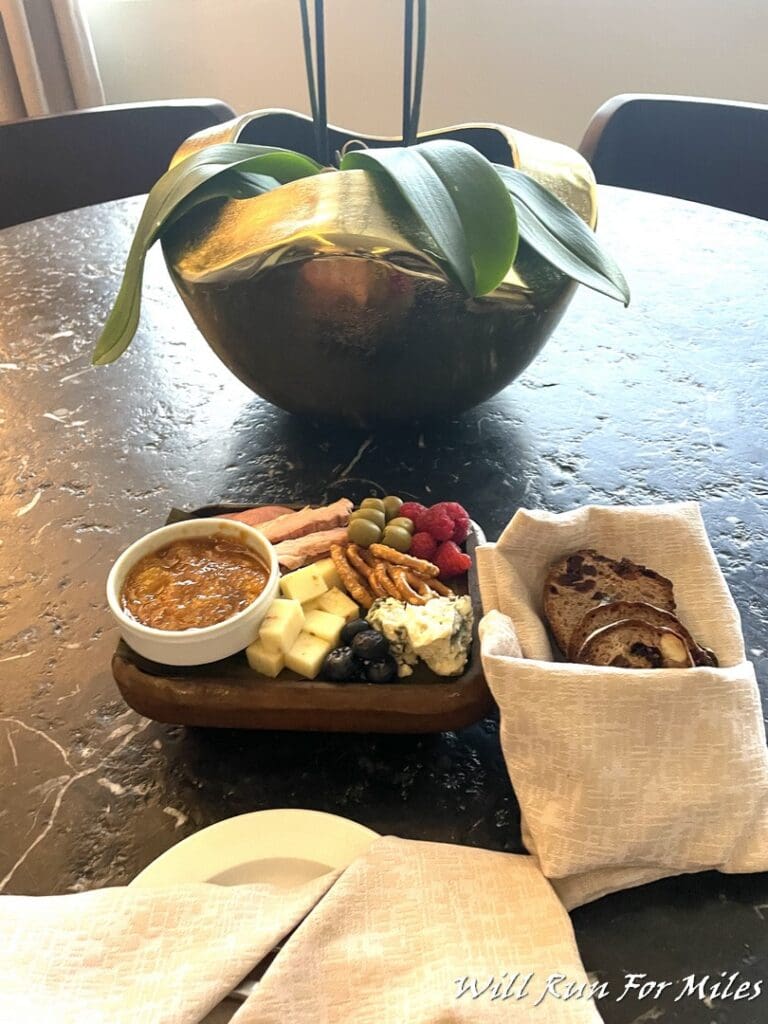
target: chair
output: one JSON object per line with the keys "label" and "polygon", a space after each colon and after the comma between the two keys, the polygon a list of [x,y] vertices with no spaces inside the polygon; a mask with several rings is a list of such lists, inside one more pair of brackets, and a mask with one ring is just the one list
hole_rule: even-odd
{"label": "chair", "polygon": [[0,228],[84,206],[148,192],[152,185],[166,169],[178,145],[192,133],[234,117],[234,112],[224,103],[209,99],[186,99],[101,107],[23,120],[0,125]]}
{"label": "chair", "polygon": [[598,182],[673,196],[768,219],[768,106],[728,101],[675,96],[626,94],[609,99],[594,115],[578,149],[591,164]]}

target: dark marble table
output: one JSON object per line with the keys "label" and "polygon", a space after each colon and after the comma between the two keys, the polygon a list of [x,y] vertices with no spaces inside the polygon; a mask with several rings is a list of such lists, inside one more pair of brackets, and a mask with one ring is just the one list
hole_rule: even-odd
{"label": "dark marble table", "polygon": [[[33,894],[64,893],[126,882],[160,853],[197,829],[234,814],[276,806],[314,807],[354,818],[383,833],[519,852],[518,812],[500,754],[495,718],[456,733],[417,737],[219,732],[166,726],[141,719],[124,705],[109,674],[116,633],[105,608],[104,581],[112,560],[130,541],[161,523],[172,504],[193,507],[213,500],[312,501],[381,489],[421,499],[452,497],[464,502],[493,539],[519,506],[564,510],[583,504],[698,498],[722,568],[743,614],[746,642],[768,702],[768,291],[768,223],[669,199],[605,189],[599,230],[630,278],[634,297],[629,311],[581,288],[558,330],[529,371],[497,398],[454,420],[393,432],[357,433],[298,422],[248,393],[210,353],[173,292],[157,252],[149,261],[142,326],[130,354],[111,368],[90,368],[90,350],[117,286],[139,199],[70,213],[0,232],[0,892]],[[768,876],[726,877],[712,873],[675,879],[608,898],[573,914],[585,966],[616,991],[599,1005],[607,1024],[656,1021],[749,1024],[768,1019],[768,993],[753,1001],[615,1001],[626,972],[661,981],[733,972],[768,989]]]}

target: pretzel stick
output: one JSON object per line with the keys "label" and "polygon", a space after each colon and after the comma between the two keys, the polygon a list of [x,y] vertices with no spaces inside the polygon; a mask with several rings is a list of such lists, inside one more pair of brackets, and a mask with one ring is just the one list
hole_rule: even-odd
{"label": "pretzel stick", "polygon": [[435,578],[427,579],[419,574],[409,570],[406,577],[411,586],[420,594],[430,599],[437,596],[455,596],[454,590]]}
{"label": "pretzel stick", "polygon": [[420,593],[413,588],[409,580],[409,572],[405,567],[392,565],[390,569],[391,576],[397,585],[401,598],[410,604],[419,605],[423,605],[427,603],[428,597]]}
{"label": "pretzel stick", "polygon": [[356,601],[366,609],[370,608],[373,602],[373,596],[364,584],[356,572],[349,563],[341,546],[335,544],[330,547],[330,554],[337,572],[347,590]]}
{"label": "pretzel stick", "polygon": [[405,577],[409,585],[419,594],[430,599],[435,593],[426,578],[410,570],[405,570],[406,575]]}
{"label": "pretzel stick", "polygon": [[388,598],[390,594],[382,585],[376,577],[375,569],[377,562],[370,554],[367,549],[352,544],[347,547],[347,555],[351,563],[366,580],[369,588],[376,598]]}
{"label": "pretzel stick", "polygon": [[372,568],[361,554],[361,550],[355,543],[347,545],[346,554],[348,560],[352,566],[368,584],[372,588],[372,578],[373,572]]}
{"label": "pretzel stick", "polygon": [[390,578],[387,571],[387,563],[383,561],[377,561],[374,570],[374,575],[377,582],[386,593],[390,596],[400,600],[401,596],[397,586]]}
{"label": "pretzel stick", "polygon": [[426,577],[436,577],[439,573],[439,568],[426,560],[418,559],[397,551],[389,546],[380,544],[371,544],[369,551],[378,559],[382,559],[390,563],[410,569]]}
{"label": "pretzel stick", "polygon": [[360,556],[372,570],[375,566],[376,560],[368,548],[359,548]]}
{"label": "pretzel stick", "polygon": [[435,578],[430,578],[428,582],[429,587],[440,596],[455,596],[455,592],[448,586]]}
{"label": "pretzel stick", "polygon": [[376,574],[374,565],[371,569],[371,574],[369,578],[369,587],[376,598],[387,598],[391,596],[390,594],[379,581]]}

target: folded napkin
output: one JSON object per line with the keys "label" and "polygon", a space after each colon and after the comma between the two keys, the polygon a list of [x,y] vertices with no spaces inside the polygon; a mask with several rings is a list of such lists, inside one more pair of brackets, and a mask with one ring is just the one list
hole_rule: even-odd
{"label": "folded napkin", "polygon": [[[329,894],[286,943],[255,992],[233,1019],[233,1024],[481,1024],[488,1022],[552,1024],[598,1024],[601,1019],[588,993],[589,983],[581,964],[568,915],[531,857],[387,837],[378,841],[342,875]],[[564,1001],[566,984],[583,993]]]}
{"label": "folded napkin", "polygon": [[[632,508],[586,507],[566,514],[518,511],[497,543],[478,548],[478,569],[485,616],[480,628],[484,672],[501,712],[501,743],[510,778],[521,807],[523,840],[569,908],[616,890],[676,874],[715,868],[725,872],[748,872],[768,869],[768,753],[761,704],[753,667],[746,661],[738,613],[711,547],[696,503]],[[554,661],[542,613],[542,589],[549,565],[559,557],[585,547],[645,564],[673,580],[679,617],[698,641],[716,652],[721,668],[649,670],[595,667]]]}
{"label": "folded napkin", "polygon": [[[0,897],[3,956],[0,960],[0,1021],[18,1024],[55,1020],[56,1024],[190,1024],[201,1020],[302,918],[248,999],[232,1017],[233,1024],[429,1024],[533,1021],[542,1024],[600,1024],[567,914],[532,858],[446,845],[383,838],[340,875],[330,875],[289,892],[264,886],[189,885],[157,890],[119,889],[50,898]],[[565,985],[574,987],[566,1001]]]}
{"label": "folded napkin", "polygon": [[3,940],[0,961],[0,1023],[16,1024],[197,1024],[303,919],[339,876],[330,873],[289,892],[269,885],[253,885],[228,888],[198,883],[158,889],[110,888],[86,893],[47,897],[0,896],[0,934]]}

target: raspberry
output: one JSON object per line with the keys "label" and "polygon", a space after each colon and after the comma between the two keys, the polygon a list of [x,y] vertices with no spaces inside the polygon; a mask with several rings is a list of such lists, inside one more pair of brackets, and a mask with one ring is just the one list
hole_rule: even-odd
{"label": "raspberry", "polygon": [[414,533],[409,551],[410,555],[416,558],[432,561],[438,546],[434,538],[428,532],[423,531]]}
{"label": "raspberry", "polygon": [[420,521],[422,516],[427,512],[427,508],[422,504],[415,502],[405,502],[400,509],[398,515],[404,517],[411,519],[417,531],[421,529]]}
{"label": "raspberry", "polygon": [[456,543],[449,540],[439,545],[433,560],[440,570],[439,579],[446,580],[465,573],[471,567],[472,561],[470,557],[462,552]]}
{"label": "raspberry", "polygon": [[465,509],[459,503],[453,502],[440,502],[433,506],[433,509],[438,508],[444,510],[451,517],[454,522],[454,531],[450,539],[459,545],[465,541],[469,531],[469,525],[470,521],[469,516]]}
{"label": "raspberry", "polygon": [[445,510],[433,506],[422,515],[418,525],[418,529],[429,533],[437,541],[447,541],[452,537],[454,529],[454,524],[453,520]]}

